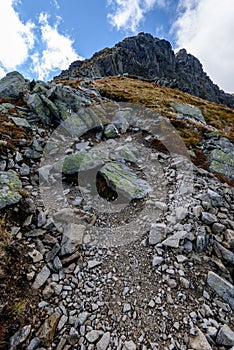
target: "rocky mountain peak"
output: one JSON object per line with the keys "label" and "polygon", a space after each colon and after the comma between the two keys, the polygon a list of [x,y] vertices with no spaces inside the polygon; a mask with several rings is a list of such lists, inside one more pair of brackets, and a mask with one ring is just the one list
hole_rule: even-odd
{"label": "rocky mountain peak", "polygon": [[175,88],[201,98],[214,102],[224,104],[232,108],[234,107],[234,99],[232,95],[225,93],[216,86],[203,70],[202,65],[197,58],[190,54],[184,49],[175,54],[170,43],[166,40],[153,37],[151,34],[141,32],[138,35],[126,38],[111,48],[106,48],[96,53],[89,59],[73,62],[68,69],[62,72],[58,78],[62,79],[75,78],[99,78],[107,76],[126,75],[126,74],[140,78],[153,80],[160,85]]}

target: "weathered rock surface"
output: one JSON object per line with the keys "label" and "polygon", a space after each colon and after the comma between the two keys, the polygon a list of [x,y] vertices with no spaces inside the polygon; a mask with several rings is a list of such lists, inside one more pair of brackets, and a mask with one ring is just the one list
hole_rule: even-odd
{"label": "weathered rock surface", "polygon": [[25,80],[25,78],[18,72],[14,71],[9,73],[3,78],[0,81],[0,98],[19,99],[17,98],[23,97],[23,93],[25,93],[29,88],[29,81]]}
{"label": "weathered rock surface", "polygon": [[12,171],[9,171],[5,172],[0,172],[0,209],[1,209],[7,206],[18,203],[22,197],[18,191],[16,190],[20,190],[22,188],[22,184],[20,180],[17,175],[13,172]]}
{"label": "weathered rock surface", "polygon": [[212,349],[205,336],[198,327],[196,330],[197,331],[197,335],[196,336],[191,338],[190,341],[190,345],[191,349],[196,350],[202,350],[200,349],[207,350],[212,350]]}
{"label": "weathered rock surface", "polygon": [[[6,104],[0,105],[0,111],[16,130],[18,125],[28,132],[27,137],[16,139],[15,149],[4,145],[5,153],[0,155],[0,169],[1,189],[17,191],[21,189],[22,200],[9,209],[5,205],[2,212],[15,221],[6,228],[14,247],[21,243],[28,253],[27,269],[22,265],[17,279],[22,277],[31,297],[31,325],[17,331],[12,340],[20,348],[31,350],[48,349],[57,350],[78,348],[91,350],[163,348],[184,350],[197,349],[217,350],[221,347],[231,347],[233,336],[233,308],[234,224],[233,213],[234,192],[229,183],[223,183],[208,171],[192,166],[193,175],[187,181],[193,185],[191,192],[180,191],[180,182],[186,178],[186,163],[151,146],[152,136],[143,134],[140,124],[135,123],[133,109],[120,107],[115,102],[110,111],[112,120],[106,120],[104,100],[91,88],[92,82],[84,81],[74,89],[60,84],[38,82],[31,82],[23,107]],[[124,208],[119,211],[100,211],[96,206],[105,198],[99,198],[96,191],[97,203],[92,199],[89,175],[94,172],[94,184],[111,192],[125,193],[129,200]],[[205,143],[200,145],[204,153],[216,149],[232,154],[227,139],[204,134]],[[182,105],[184,116],[202,122],[200,111],[188,105]],[[82,172],[87,183],[87,187],[80,184]],[[0,277],[0,284],[3,292],[7,285]],[[45,204],[47,199],[51,199],[52,206]],[[82,109],[92,103],[94,108]],[[203,122],[202,129],[211,127]],[[15,259],[20,259],[22,254],[15,254]],[[46,156],[51,163],[43,163]],[[141,148],[146,146],[146,152]],[[153,159],[152,166],[148,164]],[[1,299],[1,305],[6,301]]]}
{"label": "weathered rock surface", "polygon": [[40,328],[37,333],[37,337],[40,339],[42,344],[47,346],[49,347],[53,338],[59,321],[61,317],[61,314],[57,312],[56,312],[51,315],[51,316],[47,318]]}
{"label": "weathered rock surface", "polygon": [[234,333],[231,328],[227,325],[223,325],[219,331],[218,336],[217,334],[216,342],[221,345],[226,346],[234,346]]}
{"label": "weathered rock surface", "polygon": [[171,105],[176,112],[194,119],[200,122],[205,124],[206,123],[203,115],[199,108],[193,106],[187,105],[180,103],[171,103]]}
{"label": "weathered rock surface", "polygon": [[208,274],[207,282],[210,287],[221,297],[222,297],[225,302],[229,303],[229,304],[234,311],[234,286],[230,283],[222,278],[213,272],[211,270]]}
{"label": "weathered rock surface", "polygon": [[123,164],[119,162],[110,162],[102,166],[99,171],[106,181],[108,186],[119,194],[122,194],[130,199],[130,200],[143,198],[151,191],[150,187],[146,181],[139,178],[130,168]]}

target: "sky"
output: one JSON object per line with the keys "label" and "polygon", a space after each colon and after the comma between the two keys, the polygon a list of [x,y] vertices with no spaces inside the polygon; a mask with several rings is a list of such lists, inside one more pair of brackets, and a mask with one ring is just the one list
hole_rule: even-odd
{"label": "sky", "polygon": [[222,89],[227,92],[234,93],[234,0],[79,0],[0,0],[0,78],[10,71],[17,70],[30,80],[35,79],[48,81],[65,69],[75,60],[89,58],[96,52],[106,47],[111,47],[128,36],[133,36],[140,32],[150,33],[154,36],[170,41],[175,51],[184,48],[200,60],[204,69],[214,82]]}

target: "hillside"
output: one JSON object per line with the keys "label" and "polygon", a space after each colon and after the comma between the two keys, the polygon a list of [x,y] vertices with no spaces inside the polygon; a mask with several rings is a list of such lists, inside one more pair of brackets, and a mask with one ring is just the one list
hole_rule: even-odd
{"label": "hillside", "polygon": [[208,101],[156,83],[128,77],[116,76],[97,79],[69,76],[57,78],[52,82],[28,81],[19,72],[12,72],[0,81],[0,213],[1,251],[0,270],[1,303],[0,324],[0,349],[78,349],[119,350],[142,349],[221,350],[234,348],[234,273],[234,110],[224,105]]}

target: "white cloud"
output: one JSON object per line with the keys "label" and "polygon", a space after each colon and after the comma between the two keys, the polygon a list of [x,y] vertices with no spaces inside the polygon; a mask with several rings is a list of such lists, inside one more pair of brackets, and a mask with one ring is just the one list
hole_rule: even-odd
{"label": "white cloud", "polygon": [[180,0],[179,13],[178,18],[174,25],[174,30],[176,37],[176,41],[178,48],[184,47],[189,52],[201,60],[205,70],[210,76],[213,81],[226,91],[234,92],[234,47],[233,43],[234,23],[234,7],[233,0]]}
{"label": "white cloud", "polygon": [[0,66],[0,80],[2,78],[6,75],[6,71],[2,68]]}
{"label": "white cloud", "polygon": [[45,45],[45,49],[41,53],[37,52],[32,55],[32,62],[33,60],[32,70],[37,73],[39,80],[47,79],[50,74],[54,71],[58,69],[64,69],[68,68],[69,64],[75,60],[82,59],[77,54],[73,48],[73,41],[68,37],[64,35],[59,33],[58,28],[58,22],[53,26],[50,25],[48,21],[48,15],[44,13],[41,13],[39,19],[40,28],[41,34],[42,44]]}
{"label": "white cloud", "polygon": [[140,23],[143,19],[145,14],[151,10],[155,5],[162,7],[166,6],[167,0],[108,0],[108,5],[112,7],[112,11],[108,14],[108,18],[111,24],[119,30],[122,29],[126,31],[130,31],[134,33],[136,32]]}
{"label": "white cloud", "polygon": [[60,8],[60,6],[57,0],[53,0],[52,4],[54,5],[57,10],[61,9]]}
{"label": "white cloud", "polygon": [[8,70],[11,69],[15,69],[19,65],[25,62],[28,57],[29,51],[34,45],[34,35],[33,31],[34,27],[35,27],[33,23],[29,21],[24,24],[20,19],[18,14],[13,7],[16,2],[15,0],[0,0],[0,39],[1,43],[0,60],[1,65]]}

